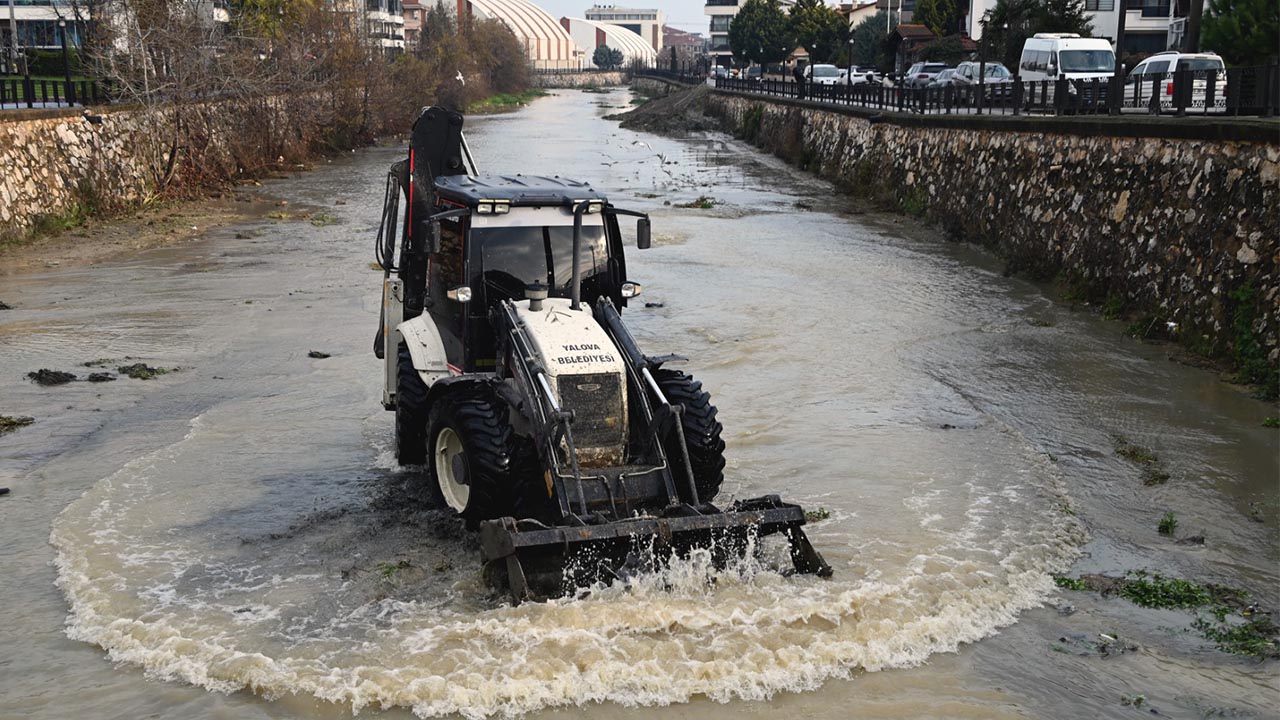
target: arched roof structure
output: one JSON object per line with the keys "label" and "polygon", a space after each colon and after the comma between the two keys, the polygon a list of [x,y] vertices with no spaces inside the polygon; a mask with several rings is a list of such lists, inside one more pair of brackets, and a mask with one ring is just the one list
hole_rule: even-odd
{"label": "arched roof structure", "polygon": [[656,59],[656,50],[639,35],[629,29],[617,25],[578,18],[562,18],[560,23],[567,28],[574,42],[586,51],[586,58],[589,64],[595,50],[602,44],[622,52],[626,64],[638,61],[646,66],[652,66]]}
{"label": "arched roof structure", "polygon": [[538,69],[581,69],[589,60],[571,38],[569,34],[553,17],[540,7],[527,0],[461,0],[474,16],[495,19],[506,25],[525,46],[530,62]]}

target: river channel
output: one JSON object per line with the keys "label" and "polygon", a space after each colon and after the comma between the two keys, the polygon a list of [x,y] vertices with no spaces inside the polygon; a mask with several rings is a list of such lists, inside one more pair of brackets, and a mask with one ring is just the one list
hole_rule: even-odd
{"label": "river channel", "polygon": [[[591,180],[617,204],[653,214],[654,248],[628,254],[629,272],[646,290],[624,317],[648,354],[681,353],[718,404],[729,450],[723,499],[775,493],[830,516],[811,525],[810,538],[835,568],[834,578],[788,577],[748,564],[716,572],[693,558],[656,577],[570,599],[512,607],[482,585],[476,538],[426,502],[419,473],[394,464],[391,415],[380,408],[380,365],[371,352],[381,276],[369,267],[386,171],[402,147],[358,151],[260,191],[333,219],[268,218],[211,231],[196,241],[94,265],[0,277],[0,390],[3,414],[35,416],[34,425],[0,437],[0,532],[0,718],[208,718],[502,716],[549,718],[885,717],[1012,718],[1271,716],[1279,698],[1275,666],[1214,651],[1182,612],[1143,610],[1121,599],[1056,589],[1053,574],[1145,570],[1248,588],[1266,608],[1280,602],[1276,514],[1280,437],[1260,424],[1274,409],[1206,371],[1168,360],[1168,350],[1122,338],[1123,325],[1054,302],[1035,284],[1002,276],[1000,261],[903,218],[876,213],[852,196],[722,135],[677,140],[621,130],[604,115],[626,108],[629,93],[560,91],[513,114],[469,119],[468,138],[483,172],[556,174]],[[37,387],[23,376],[41,367],[87,374],[96,359],[177,369],[154,379]],[[1114,448],[1122,440],[1151,449],[1171,478],[1153,487]],[[1181,535],[1203,534],[1204,545],[1181,545],[1155,531],[1163,513],[1176,510]],[[1126,652],[1099,653],[1098,634],[1125,635]],[[702,195],[715,199],[710,208],[678,208]]]}

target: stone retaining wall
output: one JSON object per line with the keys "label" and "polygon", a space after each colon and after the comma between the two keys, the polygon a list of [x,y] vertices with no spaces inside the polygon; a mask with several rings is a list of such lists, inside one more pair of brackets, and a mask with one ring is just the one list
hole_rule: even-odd
{"label": "stone retaining wall", "polygon": [[1104,305],[1105,311],[1143,320],[1155,333],[1169,328],[1175,337],[1199,352],[1233,361],[1251,381],[1274,384],[1279,361],[1277,265],[1280,261],[1280,133],[1270,130],[1271,141],[1207,140],[1105,135],[1048,119],[1037,132],[1034,120],[1020,120],[1020,130],[993,129],[982,118],[931,125],[926,118],[862,117],[795,102],[718,91],[709,95],[707,112],[720,117],[725,128],[862,196],[871,196],[943,226],[953,238],[983,244],[1007,260],[1011,271],[1028,272],[1039,278],[1059,277],[1076,293]]}

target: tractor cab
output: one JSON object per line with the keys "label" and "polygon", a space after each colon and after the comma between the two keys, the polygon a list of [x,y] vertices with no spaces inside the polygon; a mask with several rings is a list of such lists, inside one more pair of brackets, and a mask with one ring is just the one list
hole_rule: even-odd
{"label": "tractor cab", "polygon": [[464,372],[493,372],[497,350],[490,315],[503,300],[523,300],[531,288],[552,298],[573,298],[575,232],[578,250],[578,290],[582,302],[591,308],[603,296],[620,310],[640,287],[628,282],[617,210],[587,185],[559,178],[516,176],[446,176],[435,180],[436,200],[431,217],[438,217],[426,231],[424,283],[420,290],[422,311],[432,314],[444,340],[450,363]]}

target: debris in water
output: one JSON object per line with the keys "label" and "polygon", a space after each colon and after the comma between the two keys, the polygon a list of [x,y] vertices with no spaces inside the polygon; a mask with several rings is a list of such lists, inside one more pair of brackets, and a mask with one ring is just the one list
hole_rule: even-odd
{"label": "debris in water", "polygon": [[8,495],[10,493],[10,489],[7,487],[0,487],[0,496]]}
{"label": "debris in water", "polygon": [[75,375],[67,372],[47,369],[41,369],[37,371],[28,373],[27,377],[34,382],[43,386],[50,386],[61,385],[73,381],[77,379]]}
{"label": "debris in water", "polygon": [[11,310],[13,306],[11,306],[6,303],[2,301],[0,301],[0,310]]}
{"label": "debris in water", "polygon": [[814,206],[810,202],[802,201],[798,200],[793,203],[794,207],[798,209],[808,210],[812,210]]}
{"label": "debris in water", "polygon": [[327,353],[320,351],[313,350],[308,353],[308,357],[314,359],[326,359],[331,357],[331,355]]}
{"label": "debris in water", "polygon": [[113,381],[117,379],[114,375],[106,372],[96,372],[91,374],[86,378],[90,382],[96,383]]}
{"label": "debris in water", "polygon": [[172,372],[176,372],[178,368],[168,369],[149,366],[144,363],[138,363],[130,365],[117,367],[117,372],[133,379],[144,380],[148,380]]}
{"label": "debris in water", "polygon": [[29,416],[8,416],[0,415],[0,435],[16,430],[16,429],[30,425],[34,423],[34,418]]}
{"label": "debris in water", "polygon": [[1181,545],[1205,545],[1205,535],[1194,535],[1176,540],[1176,544]]}
{"label": "debris in water", "polygon": [[663,308],[665,303],[660,302],[647,302],[643,305],[647,308]]}

